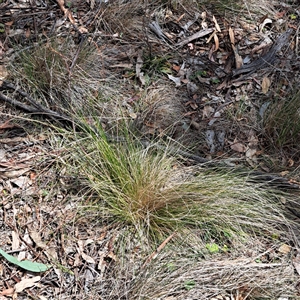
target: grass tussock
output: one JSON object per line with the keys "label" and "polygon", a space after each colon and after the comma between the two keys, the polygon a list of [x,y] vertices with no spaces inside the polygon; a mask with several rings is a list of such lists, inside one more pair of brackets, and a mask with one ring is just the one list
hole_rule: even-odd
{"label": "grass tussock", "polygon": [[22,79],[22,88],[45,106],[53,110],[63,112],[67,114],[74,113],[80,109],[84,108],[86,103],[93,98],[97,91],[98,86],[97,79],[90,73],[98,66],[93,62],[98,60],[96,58],[97,53],[95,48],[89,43],[84,41],[76,45],[72,39],[61,40],[58,38],[54,38],[39,42],[27,49],[18,51],[17,57],[14,63],[10,65],[10,72],[11,76]]}
{"label": "grass tussock", "polygon": [[299,149],[300,125],[300,93],[298,89],[294,89],[291,94],[284,99],[277,100],[271,104],[269,109],[267,110],[264,125],[265,133],[268,140],[275,149],[291,151],[289,150],[294,149]]}
{"label": "grass tussock", "polygon": [[184,115],[183,102],[182,96],[178,92],[175,98],[174,95],[174,90],[166,84],[158,88],[150,88],[146,90],[140,101],[141,105],[139,109],[140,113],[135,121],[137,128],[144,134],[149,134],[154,136],[158,135],[161,136],[168,135],[172,136],[176,135],[183,136],[185,129],[189,127],[187,126],[183,116]]}
{"label": "grass tussock", "polygon": [[277,193],[265,188],[260,184],[251,183],[247,182],[246,177],[234,172],[226,170],[210,171],[200,168],[189,168],[182,166],[171,157],[167,145],[164,151],[158,150],[153,143],[146,147],[125,133],[119,142],[107,140],[99,124],[97,130],[101,134],[96,134],[94,130],[88,131],[86,137],[77,141],[74,148],[74,161],[78,172],[86,178],[93,194],[93,206],[97,208],[101,217],[111,221],[131,226],[144,236],[151,240],[160,240],[177,231],[179,235],[187,231],[196,232],[201,238],[208,239],[213,237],[217,239],[228,238],[235,236],[243,237],[249,233],[268,236],[281,235],[281,226],[286,222],[281,212]]}

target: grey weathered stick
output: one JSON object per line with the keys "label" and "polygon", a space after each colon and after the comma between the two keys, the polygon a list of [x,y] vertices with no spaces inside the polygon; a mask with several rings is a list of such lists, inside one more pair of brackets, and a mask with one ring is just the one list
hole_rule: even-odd
{"label": "grey weathered stick", "polygon": [[196,33],[191,36],[190,36],[184,40],[180,42],[175,45],[177,47],[181,47],[185,45],[198,38],[200,38],[213,32],[215,30],[211,28],[209,28],[204,30],[203,30]]}
{"label": "grey weathered stick", "polygon": [[149,24],[149,28],[161,39],[165,41],[171,42],[169,38],[164,34],[159,24],[157,23],[159,22],[154,21]]}

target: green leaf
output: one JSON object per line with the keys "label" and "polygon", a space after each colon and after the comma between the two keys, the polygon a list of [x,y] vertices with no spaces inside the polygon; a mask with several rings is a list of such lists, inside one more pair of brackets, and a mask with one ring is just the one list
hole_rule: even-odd
{"label": "green leaf", "polygon": [[169,271],[175,271],[176,269],[176,265],[175,264],[171,262],[172,263],[168,263],[167,266],[168,270],[169,268]]}
{"label": "green leaf", "polygon": [[219,251],[220,250],[218,245],[214,243],[209,243],[211,244],[206,244],[206,247],[208,251],[212,254],[214,253],[218,253]]}
{"label": "green leaf", "polygon": [[211,82],[215,84],[220,83],[220,80],[217,78],[211,78]]}
{"label": "green leaf", "polygon": [[28,260],[20,261],[14,257],[8,254],[3,250],[0,247],[0,254],[6,259],[10,262],[26,270],[33,272],[43,272],[49,269],[50,267],[51,266],[47,265],[40,263],[32,262]]}
{"label": "green leaf", "polygon": [[223,253],[224,252],[227,252],[229,250],[227,245],[224,245],[222,248]]}

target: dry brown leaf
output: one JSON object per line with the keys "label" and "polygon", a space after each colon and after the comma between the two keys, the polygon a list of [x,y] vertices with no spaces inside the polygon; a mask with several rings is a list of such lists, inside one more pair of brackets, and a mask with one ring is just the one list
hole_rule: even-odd
{"label": "dry brown leaf", "polygon": [[18,177],[27,172],[31,169],[29,168],[24,168],[24,169],[12,171],[7,171],[0,175],[1,178],[5,177],[8,178],[14,178]]}
{"label": "dry brown leaf", "polygon": [[5,66],[4,65],[0,65],[0,86],[1,86],[3,82],[8,75],[8,73]]}
{"label": "dry brown leaf", "polygon": [[29,175],[29,177],[31,181],[35,181],[37,174],[35,171],[31,171]]}
{"label": "dry brown leaf", "polygon": [[229,33],[230,41],[233,46],[235,45],[235,42],[234,33],[231,27],[229,29]]}
{"label": "dry brown leaf", "polygon": [[141,71],[143,64],[142,51],[139,51],[138,54],[136,65],[136,73],[137,79],[138,77],[142,85],[145,85],[144,73],[142,72]]}
{"label": "dry brown leaf", "polygon": [[253,130],[250,130],[249,135],[249,142],[247,146],[246,153],[246,157],[250,159],[255,159],[255,156],[257,153],[258,139]]}
{"label": "dry brown leaf", "polygon": [[235,40],[234,33],[232,29],[233,28],[229,28],[229,35],[232,48],[233,52],[234,52],[235,60],[236,69],[238,69],[242,67],[243,65],[243,61],[242,57],[238,54],[237,48],[235,46]]}
{"label": "dry brown leaf", "polygon": [[31,185],[32,185],[32,182],[29,177],[25,176],[20,176],[20,177],[12,179],[11,178],[11,182],[15,184],[15,185],[21,189],[23,189],[23,190],[27,188]]}
{"label": "dry brown leaf", "polygon": [[88,32],[88,30],[83,26],[79,26],[78,29],[79,32],[83,34],[89,33]]}
{"label": "dry brown leaf", "polygon": [[36,277],[22,279],[22,280],[15,285],[15,292],[18,293],[22,292],[25,289],[36,285],[37,282],[40,281],[41,277],[39,276],[34,276]]}
{"label": "dry brown leaf", "polygon": [[231,149],[237,152],[244,153],[246,150],[246,146],[243,144],[239,142],[236,141],[238,140],[233,140],[235,141],[231,144],[230,148],[231,146]]}
{"label": "dry brown leaf", "polygon": [[[7,121],[0,125],[0,129],[5,129],[16,128],[20,128],[20,126],[16,124],[9,124],[10,122],[10,120],[7,120]],[[1,73],[0,75],[0,81],[1,79]],[[1,70],[1,66],[0,64],[0,68]]]}
{"label": "dry brown leaf", "polygon": [[264,28],[267,24],[272,24],[272,20],[268,18],[266,18],[263,22],[259,27],[260,27],[260,32],[262,32]]}
{"label": "dry brown leaf", "polygon": [[57,2],[61,10],[65,13],[66,13],[66,9],[67,10],[64,5],[64,0],[57,0]]}
{"label": "dry brown leaf", "polygon": [[214,38],[215,33],[216,35],[216,30],[213,31],[213,32],[209,37],[206,42],[208,44],[212,39],[213,38]]}
{"label": "dry brown leaf", "polygon": [[214,52],[216,52],[219,48],[219,39],[217,35],[217,34],[214,35],[215,47]]}
{"label": "dry brown leaf", "polygon": [[300,253],[296,254],[298,255],[293,259],[293,264],[299,276],[300,274]]}
{"label": "dry brown leaf", "polygon": [[176,21],[176,23],[179,23],[181,20],[182,19],[184,18],[185,14],[184,12]]}
{"label": "dry brown leaf", "polygon": [[177,72],[179,72],[181,69],[181,67],[177,65],[173,64],[172,67],[173,70]]}
{"label": "dry brown leaf", "polygon": [[94,264],[96,263],[94,259],[90,256],[86,254],[83,252],[82,251],[81,255],[84,260],[89,263]]}
{"label": "dry brown leaf", "polygon": [[64,4],[64,0],[57,0],[57,2],[60,8],[64,14],[69,20],[72,24],[75,24],[76,23],[74,18],[70,10],[66,8],[65,8]]}
{"label": "dry brown leaf", "polygon": [[294,160],[290,158],[289,160],[288,158],[288,165],[289,167],[293,167],[295,163],[295,161]]}
{"label": "dry brown leaf", "polygon": [[12,231],[12,250],[14,250],[19,249],[20,245],[20,241],[18,233],[14,231]]}
{"label": "dry brown leaf", "polygon": [[197,103],[193,101],[187,101],[189,102],[185,104],[188,105],[193,109],[196,110],[198,107]]}
{"label": "dry brown leaf", "polygon": [[291,246],[290,246],[286,244],[282,244],[279,248],[278,251],[283,254],[287,254],[290,253],[291,249]]}
{"label": "dry brown leaf", "polygon": [[262,91],[265,95],[268,91],[270,86],[271,86],[271,82],[269,78],[268,77],[264,77],[262,81],[261,88],[262,86]]}
{"label": "dry brown leaf", "polygon": [[192,119],[191,122],[191,124],[190,125],[197,130],[199,130],[201,127],[200,123],[197,122]]}
{"label": "dry brown leaf", "polygon": [[214,15],[213,17],[213,22],[215,23],[215,27],[218,32],[221,32],[221,30],[219,25]]}
{"label": "dry brown leaf", "polygon": [[32,35],[31,34],[30,28],[27,28],[25,32],[25,37],[28,38]]}
{"label": "dry brown leaf", "polygon": [[237,49],[233,46],[233,47],[235,58],[236,69],[238,69],[242,67],[243,65],[243,60],[242,58],[238,53]]}
{"label": "dry brown leaf", "polygon": [[189,83],[189,79],[181,79],[181,82],[185,84]]}
{"label": "dry brown leaf", "polygon": [[174,82],[176,86],[177,87],[181,86],[181,78],[179,77],[175,77],[169,74],[168,73],[168,78]]}
{"label": "dry brown leaf", "polygon": [[283,18],[283,17],[286,13],[288,11],[284,10],[280,12],[278,12],[276,13],[274,17],[276,18],[274,19],[279,19]]}
{"label": "dry brown leaf", "polygon": [[[14,288],[10,288],[6,289],[0,292],[0,295],[5,296],[12,296],[14,293]],[[6,299],[8,298],[4,298],[2,299]]]}
{"label": "dry brown leaf", "polygon": [[4,24],[8,27],[12,26],[14,23],[13,19],[12,21],[7,22]]}
{"label": "dry brown leaf", "polygon": [[42,242],[40,233],[36,231],[30,231],[29,233],[32,240],[33,240],[37,247],[38,247],[44,250],[45,248],[46,250],[47,246],[44,242]]}
{"label": "dry brown leaf", "polygon": [[205,106],[204,106],[202,114],[202,119],[208,118],[214,113],[215,109],[212,107],[208,105],[207,105]]}

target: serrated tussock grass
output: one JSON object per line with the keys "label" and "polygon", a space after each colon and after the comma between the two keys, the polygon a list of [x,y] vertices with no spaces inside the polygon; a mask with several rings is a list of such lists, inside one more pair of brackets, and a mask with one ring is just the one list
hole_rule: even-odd
{"label": "serrated tussock grass", "polygon": [[160,240],[177,231],[178,235],[186,231],[195,232],[202,238],[220,238],[236,236],[244,236],[249,233],[266,235],[281,234],[281,227],[285,222],[280,206],[279,193],[263,187],[261,184],[251,183],[246,180],[246,176],[227,170],[210,170],[198,167],[185,167],[178,163],[172,156],[168,146],[162,151],[155,148],[155,143],[151,143],[146,147],[141,144],[137,138],[133,138],[129,132],[125,130],[122,137],[112,141],[105,136],[100,124],[89,130],[85,129],[85,137],[79,139],[75,144],[73,155],[77,171],[85,178],[93,194],[91,204],[96,205],[100,217],[112,222],[122,223],[133,227],[142,235],[155,240]]}

